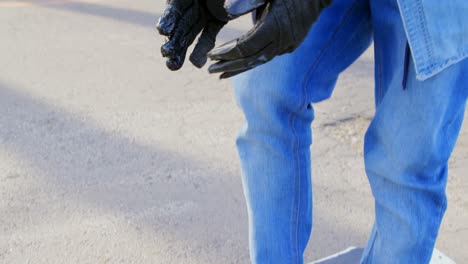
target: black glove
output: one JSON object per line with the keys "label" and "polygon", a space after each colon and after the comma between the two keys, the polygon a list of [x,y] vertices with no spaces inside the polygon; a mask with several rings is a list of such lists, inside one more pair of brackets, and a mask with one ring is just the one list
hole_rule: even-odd
{"label": "black glove", "polygon": [[207,62],[207,53],[214,48],[216,37],[220,31],[229,19],[226,11],[223,6],[225,0],[167,0],[167,6],[162,16],[159,20],[157,27],[160,34],[168,37],[166,42],[161,48],[162,55],[167,58],[166,64],[169,69],[173,70],[177,70],[181,68],[185,60],[187,50],[192,44],[199,33],[203,30],[196,46],[190,57],[190,61],[196,66],[200,68]]}
{"label": "black glove", "polygon": [[[210,59],[219,61],[209,67],[209,73],[217,73],[224,72],[219,78],[228,78],[256,67],[271,60],[276,56],[294,51],[302,42],[313,24],[323,9],[330,4],[333,0],[270,0],[268,3],[256,9],[255,20],[255,25],[247,34],[239,38],[226,43],[219,47],[211,51],[208,55]],[[232,16],[236,16],[253,11],[247,3],[258,3],[258,1],[252,0],[245,0],[232,5],[226,5],[227,12]]]}

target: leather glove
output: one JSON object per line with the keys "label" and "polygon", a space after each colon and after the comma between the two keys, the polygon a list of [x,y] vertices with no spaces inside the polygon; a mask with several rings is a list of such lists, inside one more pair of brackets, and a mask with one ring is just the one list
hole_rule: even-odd
{"label": "leather glove", "polygon": [[157,29],[161,35],[167,36],[166,42],[161,48],[162,55],[167,58],[166,63],[167,67],[171,70],[178,70],[183,66],[188,48],[191,46],[200,32],[202,33],[190,57],[190,61],[196,66],[200,68],[207,62],[207,53],[215,47],[215,43],[216,37],[220,31],[229,19],[228,15],[223,6],[225,0],[167,0],[167,5],[165,10],[157,25]]}
{"label": "leather glove", "polygon": [[[301,43],[318,17],[322,10],[330,4],[333,0],[270,0],[260,7],[255,7],[255,25],[248,33],[241,37],[226,43],[211,51],[208,55],[210,59],[219,61],[209,67],[209,73],[222,73],[221,78],[228,78],[256,67],[267,62],[280,55],[294,51]],[[244,0],[231,5],[227,5],[226,9],[230,16],[234,17],[252,11],[252,7],[260,2],[253,0]]]}

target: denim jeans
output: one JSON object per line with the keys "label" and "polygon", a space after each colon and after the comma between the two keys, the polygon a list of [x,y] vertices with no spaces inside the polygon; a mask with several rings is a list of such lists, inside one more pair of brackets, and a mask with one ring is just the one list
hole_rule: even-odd
{"label": "denim jeans", "polygon": [[375,62],[375,115],[365,136],[364,157],[366,171],[375,201],[375,223],[361,263],[429,263],[439,227],[447,204],[445,193],[447,177],[447,163],[456,141],[462,123],[468,91],[468,61],[464,60],[447,68],[433,77],[423,81],[417,79],[396,0],[335,0],[332,5],[325,9],[305,40],[295,52],[279,57],[267,64],[241,75],[234,80],[236,98],[245,115],[246,123],[239,133],[237,143],[242,169],[242,177],[249,217],[250,254],[252,263],[259,264],[269,263],[290,264],[303,263],[303,253],[308,242],[312,226],[312,201],[310,148],[312,141],[311,123],[314,118],[312,103],[321,101],[330,97],[339,74],[358,58],[374,40]]}

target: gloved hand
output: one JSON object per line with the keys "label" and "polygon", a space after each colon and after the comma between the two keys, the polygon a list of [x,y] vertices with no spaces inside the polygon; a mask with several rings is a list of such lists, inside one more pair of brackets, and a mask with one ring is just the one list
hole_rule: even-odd
{"label": "gloved hand", "polygon": [[157,28],[160,34],[168,37],[166,42],[161,48],[162,55],[167,58],[166,64],[170,70],[179,70],[183,65],[188,48],[194,41],[197,35],[203,30],[202,34],[190,57],[191,62],[196,66],[200,68],[207,62],[207,53],[214,48],[217,35],[223,27],[228,21],[237,17],[237,15],[232,15],[228,16],[224,4],[228,7],[233,7],[236,9],[242,9],[245,13],[249,12],[262,5],[264,5],[266,0],[167,0],[167,5],[163,14],[158,23]]}
{"label": "gloved hand", "polygon": [[229,19],[228,15],[223,6],[225,0],[167,0],[167,6],[162,16],[159,20],[157,27],[160,34],[168,37],[166,42],[161,48],[162,55],[167,58],[166,64],[169,69],[173,70],[177,70],[181,68],[184,62],[186,56],[187,50],[195,40],[196,36],[203,30],[203,32],[198,41],[190,57],[190,61],[196,66],[200,68],[207,62],[207,53],[214,48],[216,37],[220,31]]}
{"label": "gloved hand", "polygon": [[[209,67],[209,73],[223,73],[219,78],[228,78],[256,67],[267,62],[280,55],[294,51],[302,42],[313,24],[323,9],[330,4],[333,0],[270,0],[269,2],[256,9],[255,25],[248,33],[241,37],[226,43],[210,52],[208,58],[219,61]],[[259,2],[254,0],[243,0],[231,5],[226,5],[227,12],[234,17],[252,11],[248,3]]]}

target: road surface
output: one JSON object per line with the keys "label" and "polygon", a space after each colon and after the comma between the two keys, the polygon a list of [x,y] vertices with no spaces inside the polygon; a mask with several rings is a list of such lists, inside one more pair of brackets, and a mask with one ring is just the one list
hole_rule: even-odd
{"label": "road surface", "polygon": [[[0,263],[165,263],[248,263],[247,218],[234,139],[243,121],[243,117],[234,100],[231,84],[188,65],[178,73],[168,72],[158,52],[163,40],[155,33],[154,25],[163,8],[164,0],[104,0],[100,1],[32,0],[28,1],[0,1]],[[314,231],[305,257],[309,261],[316,260],[353,245],[364,246],[373,220],[373,204],[362,161],[362,138],[373,112],[373,56],[371,49],[342,75],[332,99],[317,105],[313,147]],[[438,248],[459,263],[468,263],[468,130],[465,125],[450,165],[450,177],[448,185],[449,206],[437,244]],[[226,41],[246,31],[250,26],[247,18],[230,25],[224,30],[220,41]]]}

